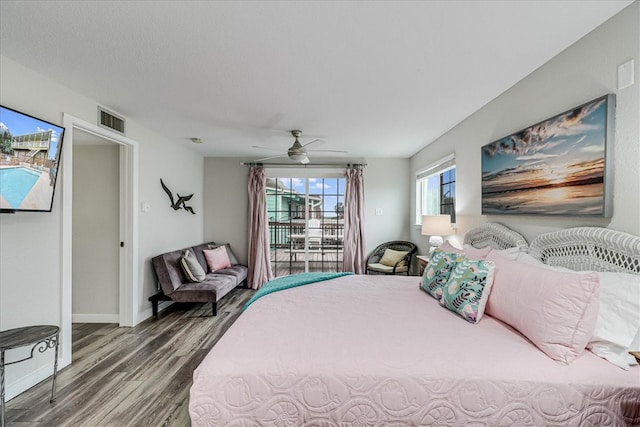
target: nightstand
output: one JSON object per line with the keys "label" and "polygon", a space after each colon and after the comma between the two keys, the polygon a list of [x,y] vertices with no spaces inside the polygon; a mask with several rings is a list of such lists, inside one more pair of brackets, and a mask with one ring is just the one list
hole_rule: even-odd
{"label": "nightstand", "polygon": [[419,263],[419,275],[422,276],[427,265],[429,261],[429,255],[417,255],[416,257]]}

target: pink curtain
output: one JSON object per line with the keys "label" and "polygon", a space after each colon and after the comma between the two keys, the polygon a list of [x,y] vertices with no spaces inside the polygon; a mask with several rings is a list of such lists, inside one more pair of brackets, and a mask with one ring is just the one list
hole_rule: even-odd
{"label": "pink curtain", "polygon": [[364,206],[364,189],[362,167],[360,166],[349,167],[346,176],[345,200],[344,215],[345,220],[344,245],[344,271],[351,271],[357,274],[362,274],[366,271],[364,265],[366,260],[365,247]]}
{"label": "pink curtain", "polygon": [[263,167],[251,167],[249,171],[248,188],[249,199],[248,250],[248,273],[247,284],[249,288],[258,289],[266,282],[273,278],[270,260],[269,235],[267,215],[266,196],[266,179]]}

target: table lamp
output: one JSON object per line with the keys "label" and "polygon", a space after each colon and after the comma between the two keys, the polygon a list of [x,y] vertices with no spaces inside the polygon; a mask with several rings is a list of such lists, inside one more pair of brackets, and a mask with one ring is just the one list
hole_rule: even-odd
{"label": "table lamp", "polygon": [[430,253],[437,247],[443,243],[443,236],[452,234],[451,221],[451,217],[448,215],[422,215],[422,225],[421,234],[423,235],[430,236],[429,240],[430,248]]}

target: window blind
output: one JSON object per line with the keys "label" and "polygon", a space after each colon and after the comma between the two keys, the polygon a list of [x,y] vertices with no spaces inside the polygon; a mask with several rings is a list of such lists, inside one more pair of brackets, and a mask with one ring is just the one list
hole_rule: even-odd
{"label": "window blind", "polygon": [[455,153],[452,153],[423,169],[417,172],[417,176],[416,179],[418,180],[426,178],[432,175],[441,173],[447,170],[455,167]]}

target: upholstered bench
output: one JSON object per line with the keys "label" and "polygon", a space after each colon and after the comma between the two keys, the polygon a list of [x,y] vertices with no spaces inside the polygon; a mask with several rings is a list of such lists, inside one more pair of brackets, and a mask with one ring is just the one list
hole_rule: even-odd
{"label": "upholstered bench", "polygon": [[158,302],[164,300],[171,300],[177,302],[193,302],[212,303],[213,316],[217,316],[217,302],[237,286],[246,285],[247,267],[238,263],[236,258],[228,244],[218,245],[214,242],[212,242],[165,253],[152,258],[152,266],[155,273],[159,291],[150,297],[154,317],[158,316]]}

